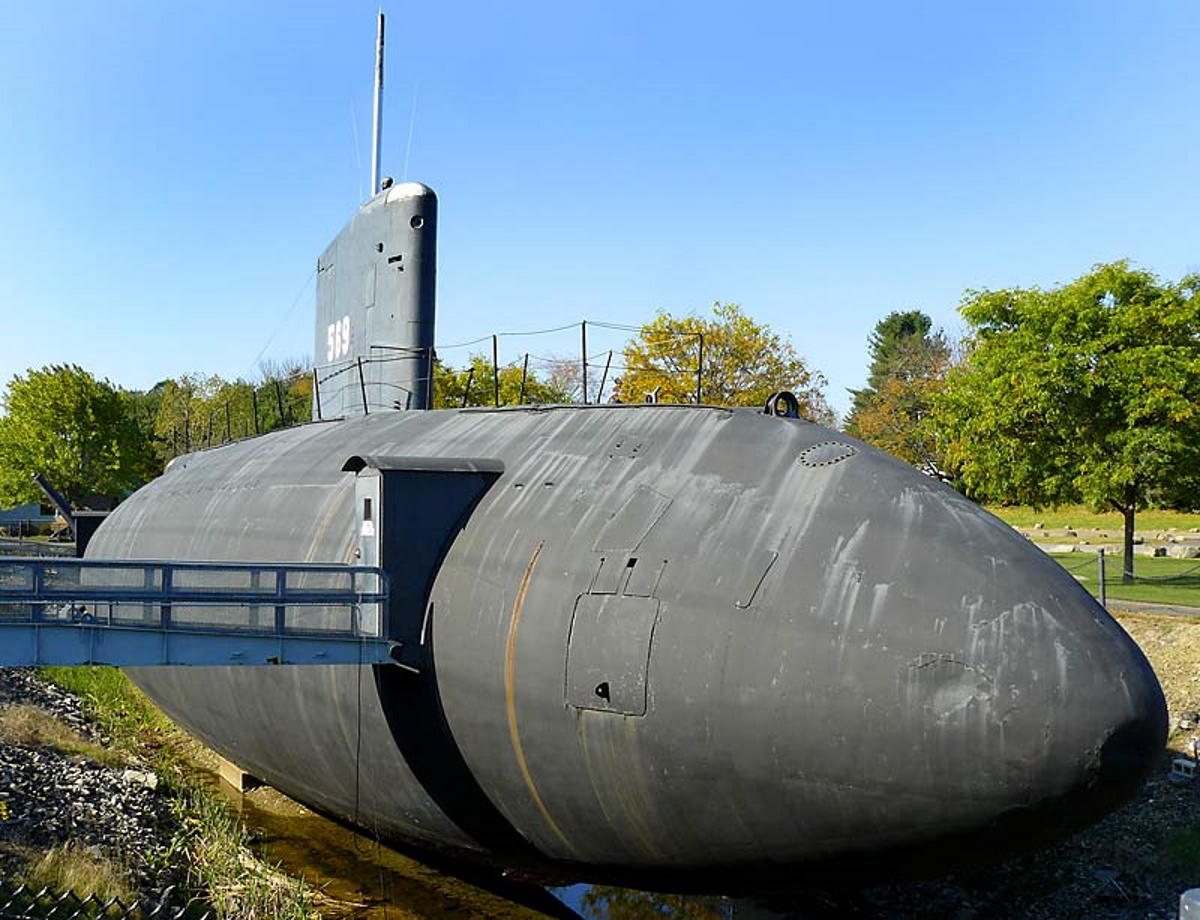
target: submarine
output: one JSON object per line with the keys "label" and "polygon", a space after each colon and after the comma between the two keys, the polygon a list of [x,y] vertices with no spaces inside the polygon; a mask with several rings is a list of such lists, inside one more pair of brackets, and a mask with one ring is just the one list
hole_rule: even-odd
{"label": "submarine", "polygon": [[764,892],[814,880],[925,877],[995,861],[1069,836],[1134,796],[1161,757],[1167,733],[1166,703],[1152,668],[1126,633],[1066,571],[1010,528],[947,486],[862,442],[799,418],[785,393],[763,410],[700,405],[623,404],[431,409],[438,199],[424,184],[389,185],[362,206],[318,261],[315,394],[313,423],[182,456],[114,510],[90,541],[88,558],[382,565],[392,585],[385,618],[398,661],[385,665],[132,668],[131,677],[168,715],[230,761],[306,805],[394,843],[549,882],[587,881],[678,892]]}

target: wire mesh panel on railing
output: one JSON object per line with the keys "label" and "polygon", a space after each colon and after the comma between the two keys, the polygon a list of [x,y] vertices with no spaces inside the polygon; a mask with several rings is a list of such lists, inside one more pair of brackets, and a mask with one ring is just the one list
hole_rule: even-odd
{"label": "wire mesh panel on railing", "polygon": [[172,890],[165,891],[162,897],[149,904],[135,902],[127,906],[118,898],[105,899],[93,894],[81,897],[73,892],[55,892],[46,887],[39,888],[20,883],[0,879],[0,920],[213,920],[215,914],[210,910],[192,906],[171,906],[178,898],[171,898]]}

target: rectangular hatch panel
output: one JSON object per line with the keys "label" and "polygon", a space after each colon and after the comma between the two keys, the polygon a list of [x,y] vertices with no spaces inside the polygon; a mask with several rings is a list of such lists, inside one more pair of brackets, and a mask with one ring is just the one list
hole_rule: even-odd
{"label": "rectangular hatch panel", "polygon": [[648,665],[654,628],[657,620],[659,603],[656,599],[615,595],[582,595],[577,599],[568,646],[566,694],[568,703],[578,708],[640,716],[646,713]]}

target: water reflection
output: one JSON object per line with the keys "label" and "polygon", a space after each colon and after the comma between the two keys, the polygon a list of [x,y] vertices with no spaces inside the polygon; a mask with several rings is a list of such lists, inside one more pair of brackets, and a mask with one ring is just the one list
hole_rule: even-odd
{"label": "water reflection", "polygon": [[267,786],[242,795],[211,773],[209,781],[227,797],[252,833],[261,857],[304,881],[317,892],[316,907],[324,918],[367,920],[394,920],[398,915],[407,918],[457,918],[470,916],[515,920],[546,917],[556,920],[579,920],[579,914],[541,887],[512,881],[462,865],[435,865],[424,857],[416,859],[313,813]]}
{"label": "water reflection", "polygon": [[582,884],[549,889],[504,878],[461,863],[446,864],[421,853],[420,860],[322,817],[266,786],[241,794],[206,770],[210,784],[228,799],[252,833],[261,856],[293,876],[302,877],[317,893],[315,905],[323,917],[334,919],[393,920],[397,917],[432,918],[489,917],[498,920],[544,918],[559,920],[760,920],[798,915],[777,913],[747,902],[713,897],[697,897],[655,893],[608,886]]}
{"label": "water reflection", "polygon": [[663,894],[599,885],[576,885],[569,888],[551,889],[564,903],[589,920],[729,920],[744,916],[736,912],[736,904],[726,899]]}

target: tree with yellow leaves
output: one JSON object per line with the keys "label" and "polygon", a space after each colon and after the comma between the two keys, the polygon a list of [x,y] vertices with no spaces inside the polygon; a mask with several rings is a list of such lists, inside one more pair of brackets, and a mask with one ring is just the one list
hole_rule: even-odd
{"label": "tree with yellow leaves", "polygon": [[654,397],[658,402],[691,403],[731,406],[762,406],[773,392],[790,389],[798,399],[802,416],[828,425],[837,420],[823,393],[827,381],[820,372],[810,369],[788,340],[744,314],[737,304],[714,303],[711,319],[692,314],[677,318],[662,310],[623,348],[623,368],[614,389],[621,402],[641,402]]}

